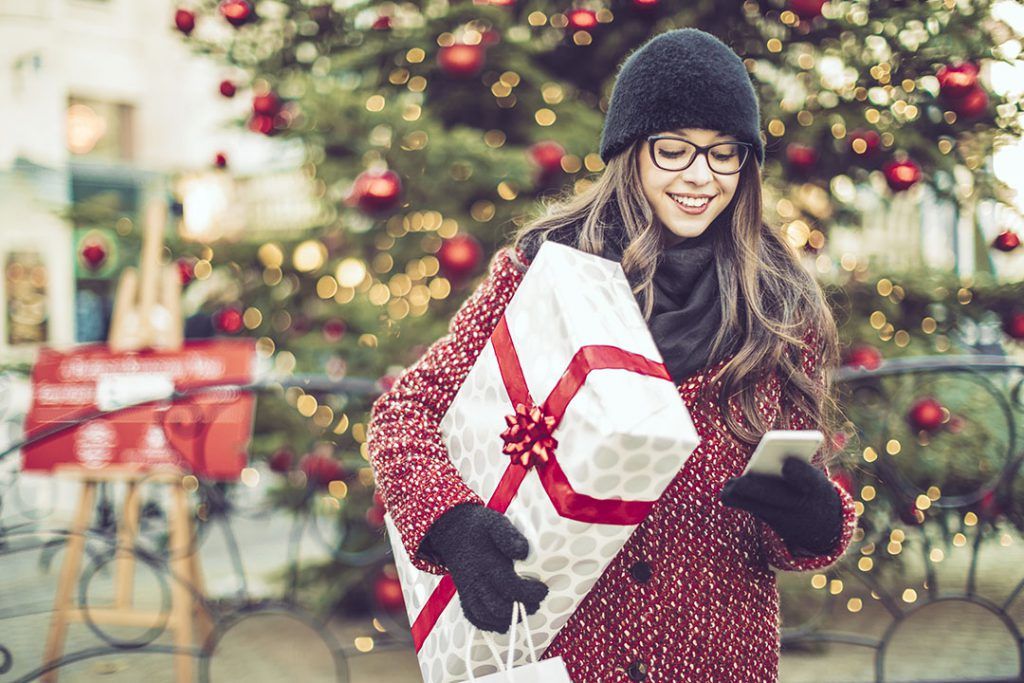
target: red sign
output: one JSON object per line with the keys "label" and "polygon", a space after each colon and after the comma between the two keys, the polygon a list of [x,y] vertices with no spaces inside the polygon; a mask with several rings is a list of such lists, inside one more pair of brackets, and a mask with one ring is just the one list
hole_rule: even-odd
{"label": "red sign", "polygon": [[[94,469],[111,464],[136,464],[144,466],[177,466],[199,477],[220,480],[236,479],[246,464],[254,410],[254,395],[230,387],[252,383],[255,352],[253,339],[218,339],[187,342],[181,351],[111,352],[105,344],[84,345],[65,352],[42,348],[32,372],[33,402],[26,418],[26,437],[33,442],[23,448],[24,471],[50,471],[60,463],[78,463]],[[173,391],[184,395],[167,401]],[[148,401],[145,405],[128,408],[122,407]]]}

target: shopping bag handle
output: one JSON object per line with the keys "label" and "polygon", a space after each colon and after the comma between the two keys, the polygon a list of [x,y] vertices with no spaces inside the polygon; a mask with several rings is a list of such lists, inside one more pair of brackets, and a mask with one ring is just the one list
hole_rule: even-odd
{"label": "shopping bag handle", "polygon": [[[513,668],[512,664],[515,655],[516,629],[517,620],[521,623],[527,636],[527,650],[530,660],[534,663],[538,662],[532,640],[532,634],[528,625],[526,608],[524,604],[520,602],[513,603],[512,617],[509,629],[509,645],[505,665],[502,671],[509,675]],[[478,629],[471,624],[468,639],[465,660],[467,675],[467,682],[476,681],[472,671],[471,652]],[[496,661],[501,665],[501,657],[493,637],[489,631],[484,630],[480,632]]]}

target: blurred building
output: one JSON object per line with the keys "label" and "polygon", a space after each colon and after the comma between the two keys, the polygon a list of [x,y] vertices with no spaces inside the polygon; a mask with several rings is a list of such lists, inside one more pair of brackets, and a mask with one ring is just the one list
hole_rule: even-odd
{"label": "blurred building", "polygon": [[[220,94],[220,81],[239,76],[191,51],[172,23],[176,5],[170,0],[0,0],[0,205],[0,366],[18,365],[15,372],[0,373],[0,450],[19,440],[31,393],[23,371],[41,345],[60,346],[106,339],[117,276],[125,265],[137,265],[137,231],[128,218],[71,221],[70,211],[99,198],[119,216],[133,216],[151,194],[173,194],[187,179],[194,214],[202,216],[193,230],[213,230],[225,203],[242,212],[229,221],[259,235],[308,227],[315,212],[300,164],[302,151],[239,127],[251,108],[251,96],[242,82],[234,99]],[[55,485],[46,477],[20,476],[21,497],[43,503],[64,516],[71,513],[76,484]],[[20,458],[0,460],[0,473],[18,470]],[[214,170],[218,152],[226,153],[231,171]],[[104,258],[100,267],[88,268],[82,258]],[[168,229],[181,230],[172,220]]]}
{"label": "blurred building", "polygon": [[[190,196],[196,221],[185,236],[207,241],[231,234],[257,240],[323,223],[322,208],[308,190],[309,182],[297,169],[302,162],[302,150],[250,132],[237,124],[249,114],[251,95],[242,81],[233,99],[220,95],[220,82],[242,77],[192,52],[172,23],[176,6],[172,0],[0,0],[0,261],[0,359],[29,361],[40,343],[61,345],[104,338],[114,280],[123,265],[134,263],[136,255],[118,246],[133,225],[74,225],[67,217],[70,208],[102,196],[124,214],[132,215],[149,192],[165,192],[187,180],[186,215]],[[900,271],[922,265],[970,274],[980,266],[1005,277],[1020,277],[1008,269],[1019,268],[986,246],[1001,229],[1015,226],[1018,216],[986,206],[966,214],[956,203],[936,199],[926,187],[890,202],[880,200],[885,188],[855,187],[854,204],[865,211],[860,225],[831,227],[826,255],[816,262],[822,276],[846,259]],[[991,85],[1002,92],[1018,85],[1020,71],[992,70]],[[1000,175],[1010,181],[1020,178],[1021,154],[1004,156]],[[216,31],[232,31],[223,21],[197,25],[195,34],[216,38]],[[225,152],[231,172],[212,173],[216,153]],[[102,268],[84,268],[84,257],[106,259]]]}
{"label": "blurred building", "polygon": [[[173,25],[175,5],[169,0],[0,0],[0,235],[0,259],[5,275],[0,281],[0,356],[5,362],[30,360],[40,343],[59,345],[104,338],[114,279],[122,264],[134,264],[136,255],[117,250],[118,237],[133,229],[130,224],[103,225],[87,236],[66,218],[69,208],[101,195],[124,214],[133,214],[148,193],[166,192],[181,175],[210,175],[218,151],[230,158],[232,189],[237,175],[259,176],[260,210],[264,213],[275,194],[289,196],[290,216],[270,215],[276,226],[292,229],[310,221],[309,203],[295,207],[297,153],[282,154],[280,143],[249,132],[236,124],[249,110],[250,98],[241,82],[235,98],[221,96],[219,82],[237,75],[191,51]],[[106,259],[103,268],[82,268],[83,249],[89,259]],[[245,200],[243,181],[232,200]],[[93,238],[99,239],[100,249],[87,250]],[[282,177],[278,184],[265,178]]]}

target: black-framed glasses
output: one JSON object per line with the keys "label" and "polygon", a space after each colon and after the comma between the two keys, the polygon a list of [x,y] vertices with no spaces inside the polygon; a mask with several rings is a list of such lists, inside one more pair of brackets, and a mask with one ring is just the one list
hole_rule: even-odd
{"label": "black-framed glasses", "polygon": [[745,142],[722,142],[703,147],[679,136],[661,135],[652,135],[647,138],[651,159],[657,167],[667,171],[681,171],[689,167],[699,154],[704,154],[712,171],[718,174],[727,175],[738,173],[748,158],[752,145]]}

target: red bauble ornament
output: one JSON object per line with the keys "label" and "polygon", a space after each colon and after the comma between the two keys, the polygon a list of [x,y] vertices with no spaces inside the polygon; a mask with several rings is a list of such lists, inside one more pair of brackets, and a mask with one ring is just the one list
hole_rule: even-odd
{"label": "red bauble ornament", "polygon": [[384,214],[393,210],[399,205],[402,189],[401,177],[394,170],[368,170],[359,174],[355,180],[349,199],[349,203],[356,206],[365,213],[372,215]]}
{"label": "red bauble ornament", "polygon": [[273,135],[277,130],[275,123],[275,117],[257,114],[251,117],[248,126],[251,131],[261,133],[265,135]]}
{"label": "red bauble ornament", "polygon": [[383,375],[377,380],[377,384],[379,387],[382,393],[390,390],[394,384],[397,379],[397,375]]}
{"label": "red bauble ornament", "polygon": [[291,117],[281,101],[273,92],[253,97],[253,114],[250,119],[248,126],[250,130],[270,136],[288,127]]}
{"label": "red bauble ornament", "polygon": [[282,448],[272,454],[268,460],[268,465],[271,471],[280,474],[285,474],[291,470],[294,462],[294,455],[290,449]]}
{"label": "red bauble ornament", "polygon": [[272,117],[278,114],[281,110],[282,103],[279,97],[273,92],[269,92],[264,94],[254,96],[252,103],[253,113],[257,115],[268,116]]}
{"label": "red bauble ornament", "polygon": [[366,513],[367,522],[373,527],[378,528],[384,525],[384,516],[386,512],[384,501],[378,490],[374,490],[372,498],[373,502],[371,506]]}
{"label": "red bauble ornament", "polygon": [[[876,152],[880,145],[881,141],[879,133],[873,130],[868,130],[858,129],[851,132],[849,137],[851,148],[857,153],[867,156]],[[866,147],[865,152],[856,152],[853,143],[858,140],[863,140]]]}
{"label": "red bauble ornament", "polygon": [[251,3],[244,0],[224,0],[219,7],[221,15],[233,26],[237,28],[243,25],[252,19],[253,11]]}
{"label": "red bauble ornament", "polygon": [[228,98],[233,98],[237,91],[237,88],[233,82],[225,79],[220,82],[219,91],[221,95]]}
{"label": "red bauble ornament", "polygon": [[920,167],[912,160],[907,159],[902,161],[892,161],[885,165],[882,169],[889,187],[895,192],[905,191],[919,182],[922,175]]}
{"label": "red bauble ornament", "polygon": [[343,479],[345,472],[340,462],[327,455],[312,453],[304,456],[299,463],[300,470],[306,475],[308,486],[316,488],[326,488],[331,481]]}
{"label": "red bauble ornament", "polygon": [[874,370],[881,366],[882,358],[882,354],[876,347],[865,344],[860,344],[852,347],[847,354],[844,360],[844,364],[848,366],[862,368],[868,370]]}
{"label": "red bauble ornament", "polygon": [[948,65],[941,68],[936,74],[940,87],[939,98],[960,118],[967,120],[978,118],[988,110],[989,102],[988,94],[981,85],[978,79],[978,67],[972,63],[963,63],[956,65]]}
{"label": "red bauble ornament", "polygon": [[501,41],[501,34],[496,28],[486,28],[481,34],[481,44],[486,47],[489,47],[495,45]]}
{"label": "red bauble ornament", "polygon": [[327,321],[323,324],[322,331],[325,338],[329,341],[338,341],[344,334],[347,328],[343,320],[337,319],[332,319]]}
{"label": "red bauble ornament", "polygon": [[108,255],[107,247],[99,241],[89,241],[82,246],[80,254],[83,262],[89,270],[96,271],[106,262]]}
{"label": "red bauble ornament", "polygon": [[385,511],[383,508],[376,506],[372,506],[366,510],[365,517],[366,521],[371,527],[379,529],[381,527],[385,524],[384,519]]}
{"label": "red bauble ornament", "polygon": [[388,612],[396,612],[404,609],[404,601],[401,586],[397,577],[385,572],[375,579],[373,589],[375,601],[379,607]]}
{"label": "red bauble ornament", "polygon": [[215,166],[218,168],[226,168],[228,164],[227,154],[223,152],[218,152],[215,156]]}
{"label": "red bauble ornament", "polygon": [[532,145],[529,149],[529,155],[531,159],[540,169],[543,174],[547,175],[559,172],[561,169],[561,163],[566,153],[565,149],[559,144],[553,141],[543,141]]}
{"label": "red bauble ornament", "polygon": [[381,31],[384,30],[391,30],[391,17],[387,15],[380,15],[374,22],[371,27],[372,29]]}
{"label": "red bauble ornament", "polygon": [[997,249],[1004,252],[1011,252],[1020,246],[1020,238],[1014,231],[1007,229],[998,235],[993,242],[992,246]]}
{"label": "red bauble ornament", "polygon": [[941,67],[935,75],[939,82],[940,96],[951,101],[964,97],[977,88],[978,82],[978,67],[970,62],[956,65],[948,65]]}
{"label": "red bauble ornament", "polygon": [[823,6],[826,0],[789,0],[788,4],[788,8],[802,19],[806,20],[810,20],[815,18],[821,16]]}
{"label": "red bauble ornament", "polygon": [[445,240],[437,253],[440,267],[445,276],[452,280],[457,281],[464,279],[477,269],[483,256],[483,249],[478,240],[471,235],[463,233]]}
{"label": "red bauble ornament", "polygon": [[801,173],[807,173],[811,171],[817,163],[819,156],[817,150],[813,147],[797,143],[790,143],[786,149],[786,157],[789,167],[795,171]]}
{"label": "red bauble ornament", "polygon": [[928,397],[919,400],[913,404],[907,415],[908,422],[914,431],[926,431],[931,433],[937,431],[942,425],[945,418],[945,412],[940,402],[933,398]]}
{"label": "red bauble ornament", "polygon": [[1024,340],[1024,312],[1019,311],[1010,314],[1003,322],[1003,328],[1006,334],[1017,341]]}
{"label": "red bauble ornament", "polygon": [[213,320],[214,328],[221,332],[229,334],[237,334],[243,327],[243,316],[241,311],[238,307],[230,306],[215,313]]}
{"label": "red bauble ornament", "polygon": [[176,28],[182,33],[187,36],[191,34],[195,27],[196,21],[196,17],[194,13],[185,9],[176,9],[174,20]]}
{"label": "red bauble ornament", "polygon": [[654,9],[660,6],[660,0],[634,0],[632,2],[634,9],[645,11]]}
{"label": "red bauble ornament", "polygon": [[987,92],[979,86],[960,99],[950,102],[951,109],[961,118],[967,120],[972,120],[980,117],[987,111],[989,103],[989,98]]}
{"label": "red bauble ornament", "polygon": [[440,69],[447,75],[454,78],[470,78],[479,73],[484,64],[485,49],[482,44],[473,45],[457,43],[452,45],[444,46],[439,49],[437,57]]}
{"label": "red bauble ornament", "polygon": [[179,275],[182,286],[188,285],[195,277],[194,268],[197,259],[183,257],[178,259],[176,263],[178,268]]}
{"label": "red bauble ornament", "polygon": [[590,30],[596,27],[598,23],[596,12],[590,9],[581,8],[573,10],[567,13],[568,25],[572,30]]}

